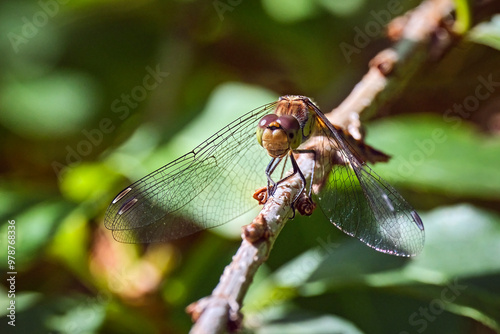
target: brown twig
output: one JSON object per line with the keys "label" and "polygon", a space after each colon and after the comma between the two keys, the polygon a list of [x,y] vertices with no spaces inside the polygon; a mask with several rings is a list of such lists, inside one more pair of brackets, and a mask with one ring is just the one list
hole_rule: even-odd
{"label": "brown twig", "polygon": [[[454,8],[452,0],[427,0],[415,9],[392,21],[388,26],[389,37],[396,42],[392,47],[384,50],[371,60],[368,72],[356,86],[345,100],[327,116],[332,123],[343,127],[356,139],[362,139],[360,114],[367,115],[375,114],[376,110],[396,96],[411,78],[427,61],[438,59],[461,38],[454,34],[452,27],[453,21],[452,17]],[[288,219],[290,212],[290,199],[296,197],[302,182],[298,176],[290,178],[288,182],[280,183],[273,197],[269,198],[257,218],[245,228],[242,235],[243,241],[231,264],[226,267],[219,283],[210,296],[204,298],[188,306],[187,310],[191,315],[195,323],[190,333],[194,334],[207,333],[220,333],[233,330],[239,327],[242,319],[240,309],[245,295],[257,269],[267,258],[278,235]],[[499,10],[498,1],[482,0],[480,5],[476,5],[474,23],[488,17],[485,12],[491,15]],[[312,171],[311,160],[299,157],[297,161],[302,171]],[[314,182],[323,179],[324,175],[315,175],[313,186],[318,187]],[[307,172],[303,174],[309,182],[311,175]],[[489,12],[484,6],[492,6]]]}
{"label": "brown twig", "polygon": [[[374,114],[381,106],[399,93],[413,75],[429,57],[429,50],[437,49],[444,50],[448,47],[451,38],[442,38],[437,41],[432,37],[442,30],[443,23],[451,14],[454,8],[452,0],[429,0],[424,2],[418,7],[401,17],[395,19],[388,26],[389,35],[398,42],[393,46],[378,53],[369,63],[369,69],[367,73],[344,101],[327,116],[332,123],[346,128],[354,138],[361,139],[362,135],[360,131],[361,124],[359,115],[363,113],[364,117]],[[447,36],[451,37],[449,30],[447,30]]]}

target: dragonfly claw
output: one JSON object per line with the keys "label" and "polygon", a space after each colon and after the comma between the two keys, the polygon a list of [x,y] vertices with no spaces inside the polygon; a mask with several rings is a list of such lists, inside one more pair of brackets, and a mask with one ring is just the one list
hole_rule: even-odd
{"label": "dragonfly claw", "polygon": [[270,187],[262,187],[256,190],[252,197],[256,200],[257,200],[259,205],[262,205],[266,203],[268,198],[272,196],[274,192],[274,187],[272,186],[268,186]]}
{"label": "dragonfly claw", "polygon": [[310,196],[307,195],[303,192],[300,196],[296,201],[294,206],[295,206],[300,214],[306,216],[310,216],[314,211],[316,207],[316,205]]}

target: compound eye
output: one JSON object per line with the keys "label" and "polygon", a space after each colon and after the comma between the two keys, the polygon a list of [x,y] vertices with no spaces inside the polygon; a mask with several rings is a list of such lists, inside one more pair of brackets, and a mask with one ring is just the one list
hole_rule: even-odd
{"label": "compound eye", "polygon": [[280,124],[287,134],[292,134],[292,136],[297,133],[300,129],[300,126],[298,120],[294,117],[290,115],[284,115],[278,118],[277,122]]}
{"label": "compound eye", "polygon": [[279,117],[275,114],[269,114],[265,116],[259,121],[258,127],[264,129],[268,127],[271,123],[276,121],[278,118]]}

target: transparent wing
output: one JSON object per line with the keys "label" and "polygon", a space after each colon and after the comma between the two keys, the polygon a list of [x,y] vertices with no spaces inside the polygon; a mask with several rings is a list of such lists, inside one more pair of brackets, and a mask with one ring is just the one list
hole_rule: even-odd
{"label": "transparent wing", "polygon": [[396,190],[380,177],[369,167],[361,161],[355,147],[349,144],[342,131],[335,128],[315,106],[314,108],[318,116],[325,125],[321,127],[322,134],[326,139],[322,143],[338,149],[335,155],[331,156],[333,167],[325,186],[318,196],[318,203],[325,214],[333,224],[346,233],[357,238],[369,246],[379,251],[401,256],[412,256],[418,254],[424,246],[424,226],[419,216],[411,206]]}
{"label": "transparent wing", "polygon": [[117,241],[130,243],[166,241],[179,238],[201,230],[215,227],[224,224],[256,206],[257,202],[252,197],[253,192],[267,182],[264,170],[269,161],[267,153],[258,143],[255,136],[256,127],[261,117],[274,108],[275,102],[249,112],[226,126],[188,153],[132,184],[117,195],[107,210],[105,217],[105,226],[113,232],[113,236]]}

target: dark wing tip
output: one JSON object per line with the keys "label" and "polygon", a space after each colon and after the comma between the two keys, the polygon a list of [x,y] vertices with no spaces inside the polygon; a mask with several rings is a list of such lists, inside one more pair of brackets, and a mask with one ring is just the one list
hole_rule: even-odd
{"label": "dark wing tip", "polygon": [[[113,230],[116,228],[117,220],[123,214],[131,210],[134,205],[138,202],[137,198],[130,194],[132,187],[128,187],[121,191],[113,200],[109,206],[106,212],[104,220],[104,224],[108,229]],[[124,201],[124,204],[119,203]]]}
{"label": "dark wing tip", "polygon": [[131,209],[138,201],[138,199],[134,197],[124,203],[120,208],[117,213],[119,215],[121,215],[125,213]]}
{"label": "dark wing tip", "polygon": [[411,211],[411,215],[413,219],[413,220],[421,231],[424,231],[424,226],[422,221],[420,217],[416,211],[414,210]]}
{"label": "dark wing tip", "polygon": [[119,201],[133,189],[130,186],[122,191],[113,199],[112,204],[116,204]]}

